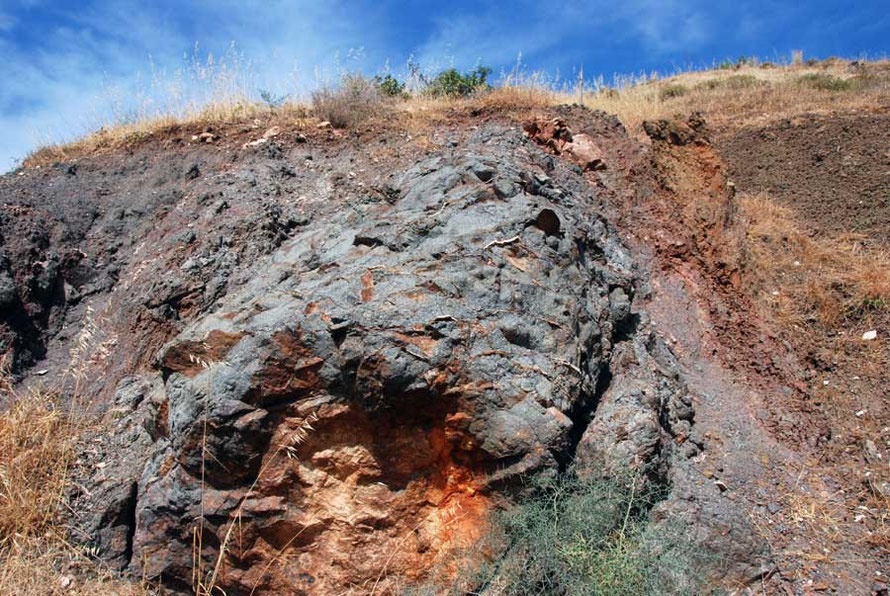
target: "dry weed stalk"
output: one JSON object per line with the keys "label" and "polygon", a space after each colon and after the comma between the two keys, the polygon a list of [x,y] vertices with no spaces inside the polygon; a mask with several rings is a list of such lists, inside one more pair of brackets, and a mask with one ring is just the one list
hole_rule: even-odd
{"label": "dry weed stalk", "polygon": [[832,238],[823,236],[810,237],[796,224],[791,211],[778,205],[766,194],[741,194],[738,200],[748,224],[745,248],[745,258],[749,284],[753,293],[765,307],[767,315],[775,318],[785,326],[803,329],[815,321],[830,330],[859,331],[887,319],[890,314],[890,255],[885,250],[867,244],[862,236],[848,235]]}
{"label": "dry weed stalk", "polygon": [[54,387],[36,386],[23,391],[15,385],[10,374],[11,359],[7,353],[0,360],[0,395],[10,408],[0,414],[0,594],[29,595],[75,593],[90,596],[113,593],[129,595],[149,594],[147,585],[126,583],[93,559],[87,549],[69,542],[61,519],[80,432],[88,419],[81,414],[89,405],[85,388],[91,371],[107,357],[114,342],[114,336],[104,333],[101,319],[88,307],[82,330],[75,339],[69,364]]}
{"label": "dry weed stalk", "polygon": [[[297,459],[297,447],[305,442],[311,432],[315,430],[312,425],[320,419],[314,411],[301,420],[299,424],[282,439],[276,448],[261,466],[255,478],[231,515],[226,532],[221,542],[212,569],[205,569],[203,555],[203,535],[205,527],[204,498],[205,481],[204,474],[206,460],[209,455],[206,448],[207,411],[203,418],[201,474],[201,491],[200,516],[192,531],[193,539],[192,553],[193,559],[192,586],[196,596],[211,596],[216,592],[225,593],[217,584],[224,563],[229,550],[235,527],[241,526],[244,507],[271,464],[283,453],[289,459]],[[219,366],[228,365],[223,361],[212,361],[189,353],[190,361],[198,364],[207,371],[207,395],[210,395],[214,370]],[[299,535],[299,532],[288,541],[276,557],[267,564],[266,568],[276,560]]]}

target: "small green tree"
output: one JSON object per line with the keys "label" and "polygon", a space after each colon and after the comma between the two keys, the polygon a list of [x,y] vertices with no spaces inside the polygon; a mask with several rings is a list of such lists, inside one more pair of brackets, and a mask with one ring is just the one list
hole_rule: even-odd
{"label": "small green tree", "polygon": [[[528,493],[512,507],[493,516],[491,535],[443,567],[445,577],[437,583],[435,574],[430,582],[409,593],[413,596],[438,594],[461,595],[494,592],[503,596],[551,595],[568,596],[647,596],[655,594],[678,594],[691,595],[708,593],[699,583],[699,567],[710,560],[698,552],[679,527],[652,525],[650,517],[651,508],[666,496],[667,487],[655,484],[649,479],[631,474],[623,477],[606,478],[590,474],[579,476],[569,471],[555,478],[541,476],[531,479]],[[460,570],[456,577],[450,577],[451,563]]]}
{"label": "small green tree", "polygon": [[390,74],[386,74],[385,76],[378,75],[373,78],[381,95],[392,97],[407,97],[406,89],[406,85],[394,77]]}
{"label": "small green tree", "polygon": [[434,96],[465,97],[477,91],[490,89],[486,79],[492,71],[490,67],[480,66],[472,71],[462,74],[456,68],[450,68],[439,73],[427,86],[426,92]]}

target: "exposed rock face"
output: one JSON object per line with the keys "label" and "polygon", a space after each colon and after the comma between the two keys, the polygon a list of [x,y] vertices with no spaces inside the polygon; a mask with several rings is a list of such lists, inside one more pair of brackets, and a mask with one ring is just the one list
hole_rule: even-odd
{"label": "exposed rock face", "polygon": [[[168,401],[169,437],[162,437],[139,483],[133,565],[174,583],[190,576],[193,520],[203,516],[209,566],[229,528],[240,517],[237,544],[230,541],[222,579],[228,590],[302,590],[325,594],[383,575],[383,583],[416,579],[440,557],[483,526],[491,492],[535,471],[556,471],[572,452],[571,429],[585,423],[615,343],[631,324],[630,299],[633,292],[629,258],[606,223],[594,215],[592,199],[579,178],[562,167],[545,174],[546,159],[517,132],[486,127],[459,151],[424,159],[394,180],[393,204],[380,200],[306,227],[257,272],[246,287],[180,334],[157,358]],[[266,567],[261,564],[285,546],[299,554]]]}
{"label": "exposed rock face", "polygon": [[[180,183],[200,185],[170,209],[181,219],[203,212],[205,230],[225,225],[237,238],[145,262],[127,261],[128,286],[121,317],[155,312],[165,331],[150,337],[169,339],[150,361],[125,352],[117,357],[113,410],[116,425],[100,449],[84,455],[86,467],[102,459],[101,473],[89,473],[90,492],[79,497],[85,525],[104,559],[177,590],[189,591],[195,576],[223,587],[227,594],[272,593],[339,594],[347,588],[386,594],[423,579],[433,566],[448,564],[448,553],[476,541],[500,495],[517,488],[526,474],[555,474],[573,461],[593,472],[620,467],[638,468],[659,483],[689,473],[688,462],[702,450],[691,395],[670,352],[639,305],[647,285],[615,231],[599,212],[600,201],[582,172],[605,172],[601,185],[623,185],[614,156],[635,151],[617,121],[592,116],[609,134],[598,140],[592,130],[573,135],[561,119],[521,130],[488,122],[470,136],[397,171],[373,191],[353,185],[360,198],[337,202],[330,179],[314,171],[293,172],[277,150],[256,159],[283,180],[261,203],[267,216],[257,220],[254,203],[228,208],[252,170],[219,171],[221,159],[187,171]],[[724,503],[714,518],[736,520],[734,506]],[[139,326],[122,337],[122,346],[137,343]],[[549,156],[533,140],[569,158],[568,163]],[[229,197],[215,194],[220,179],[227,180]],[[710,495],[702,495],[700,509],[711,515]],[[5,295],[4,270],[0,267],[0,301]],[[619,136],[621,148],[604,154]],[[238,213],[250,224],[238,227]],[[265,240],[250,248],[254,235]]]}

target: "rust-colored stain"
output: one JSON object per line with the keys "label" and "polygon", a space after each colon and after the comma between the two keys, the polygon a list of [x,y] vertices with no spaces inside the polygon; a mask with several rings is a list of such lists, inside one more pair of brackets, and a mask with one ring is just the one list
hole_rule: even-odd
{"label": "rust-colored stain", "polygon": [[361,283],[362,287],[361,292],[361,298],[362,302],[369,302],[373,299],[374,291],[374,284],[372,271],[368,270],[361,277]]}
{"label": "rust-colored stain", "polygon": [[426,335],[411,335],[400,333],[395,333],[393,334],[406,344],[415,346],[421,350],[425,356],[430,357],[432,356],[438,341],[435,339]]}
{"label": "rust-colored stain", "polygon": [[317,388],[320,382],[318,371],[325,360],[314,354],[302,344],[300,331],[284,330],[273,335],[273,352],[265,361],[265,367],[254,376],[254,387],[251,392],[255,399],[264,400],[273,399],[284,396],[302,396]]}
{"label": "rust-colored stain", "polygon": [[179,372],[190,377],[195,376],[203,370],[206,365],[225,360],[229,351],[242,337],[244,333],[230,333],[219,330],[213,330],[201,341],[184,341],[169,348],[160,359],[161,368],[174,372]]}

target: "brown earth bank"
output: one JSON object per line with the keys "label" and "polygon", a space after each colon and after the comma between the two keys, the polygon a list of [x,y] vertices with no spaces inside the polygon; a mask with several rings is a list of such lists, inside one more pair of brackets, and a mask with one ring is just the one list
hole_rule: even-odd
{"label": "brown earth bank", "polygon": [[732,133],[719,135],[717,145],[730,166],[730,173],[741,189],[751,192],[767,192],[783,204],[793,209],[815,232],[836,234],[857,233],[885,243],[890,241],[890,158],[890,109],[885,108],[872,113],[825,115],[801,114],[769,126],[748,126]]}
{"label": "brown earth bank", "polygon": [[[520,114],[456,110],[411,136],[397,122],[345,132],[283,124],[203,130],[172,129],[124,150],[14,173],[0,179],[2,345],[25,387],[64,378],[72,347],[85,352],[87,394],[105,426],[85,439],[70,500],[74,535],[112,565],[176,592],[341,594],[398,593],[431,579],[486,532],[491,513],[524,496],[528,477],[573,471],[607,475],[622,467],[663,490],[650,518],[711,556],[692,571],[701,591],[880,593],[890,562],[881,504],[872,489],[886,474],[882,377],[852,368],[857,356],[819,368],[805,342],[764,314],[750,285],[747,221],[736,192],[768,188],[814,223],[823,220],[825,196],[857,215],[856,226],[883,240],[880,218],[848,205],[853,192],[881,205],[879,114],[844,123],[811,121],[722,135],[699,118],[647,123],[648,144],[631,139],[616,118],[576,106]],[[828,174],[807,186],[824,197],[789,191],[783,180],[806,179],[805,159],[766,159],[779,146],[798,155],[820,155],[830,172],[848,172],[848,185]],[[866,422],[820,393],[825,372],[857,380],[857,404],[870,412]],[[822,136],[808,145],[806,127],[851,139],[848,150],[831,153]],[[77,333],[86,323],[92,331],[87,342]],[[837,233],[833,218],[821,230]]]}

